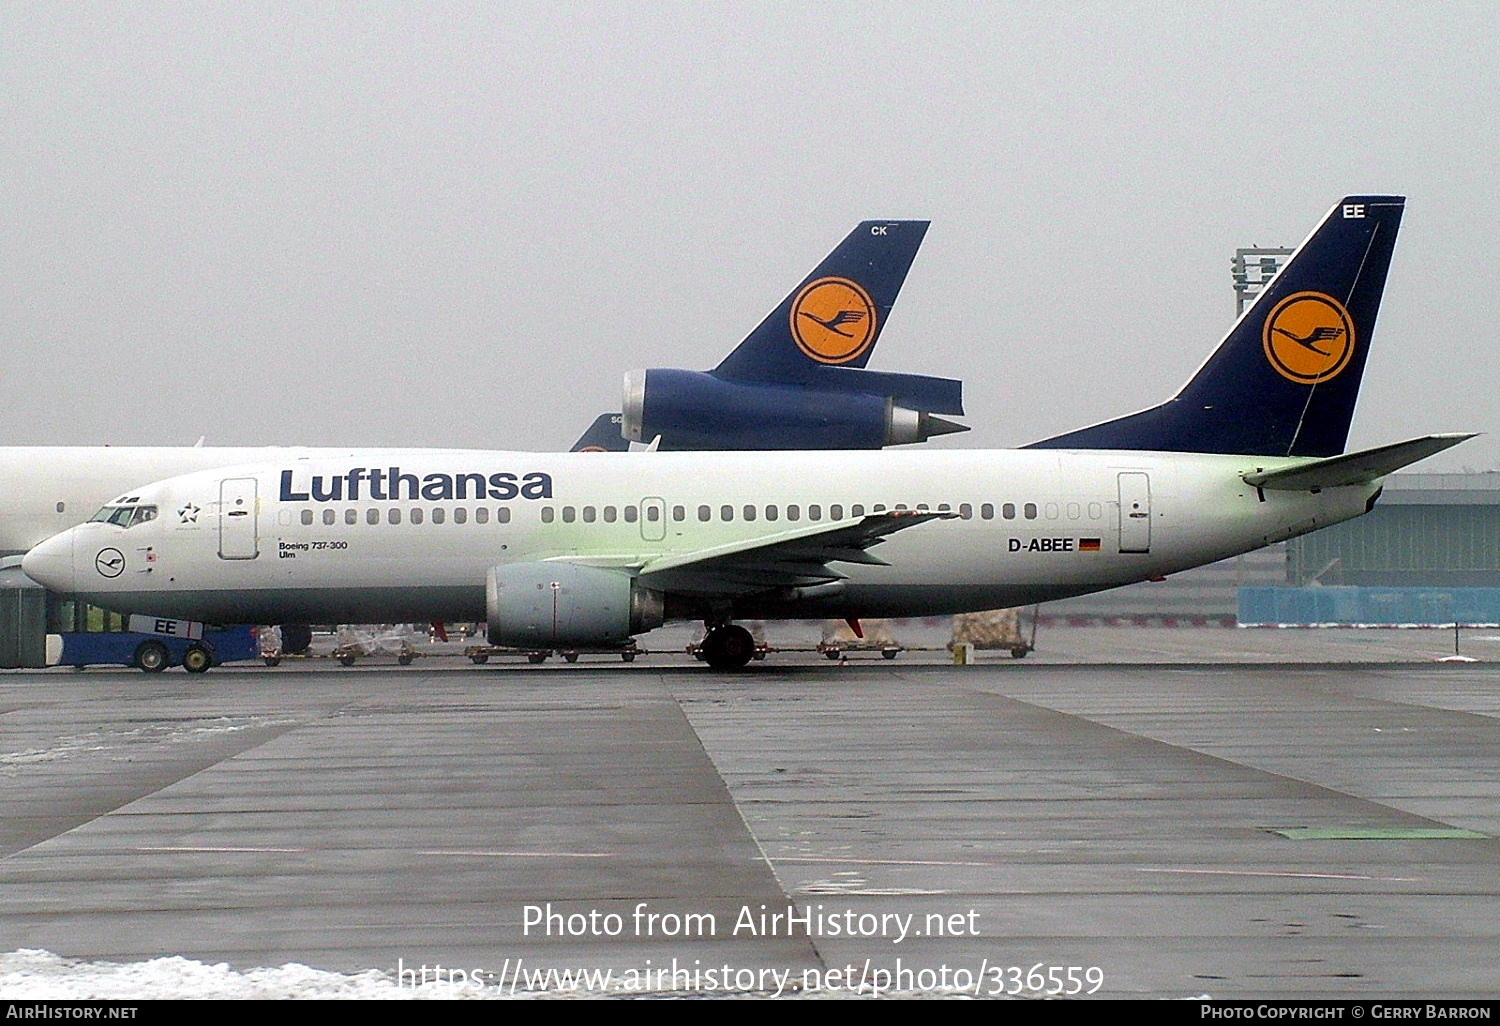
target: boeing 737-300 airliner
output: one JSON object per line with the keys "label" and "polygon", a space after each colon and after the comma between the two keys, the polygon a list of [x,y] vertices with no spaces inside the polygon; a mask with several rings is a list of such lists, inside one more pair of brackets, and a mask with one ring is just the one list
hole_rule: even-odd
{"label": "boeing 737-300 airliner", "polygon": [[1360,515],[1374,506],[1386,474],[1472,436],[1435,435],[1345,455],[1344,448],[1404,202],[1399,196],[1352,196],[1336,204],[1179,395],[1148,410],[1014,450],[562,454],[384,449],[298,457],[185,475],[132,489],[83,524],[34,547],[22,566],[40,584],[108,608],[157,616],[232,623],[484,620],[493,644],[535,648],[613,645],[671,619],[701,619],[708,627],[704,655],[716,667],[742,666],[753,652],[750,637],[734,619],[928,615],[1029,604],[1151,579],[1264,546]]}

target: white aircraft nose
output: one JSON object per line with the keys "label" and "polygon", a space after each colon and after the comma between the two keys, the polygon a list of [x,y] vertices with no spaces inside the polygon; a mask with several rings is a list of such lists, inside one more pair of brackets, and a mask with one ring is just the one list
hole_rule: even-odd
{"label": "white aircraft nose", "polygon": [[73,530],[69,530],[48,539],[33,548],[22,559],[22,569],[26,575],[50,591],[66,594],[74,591]]}

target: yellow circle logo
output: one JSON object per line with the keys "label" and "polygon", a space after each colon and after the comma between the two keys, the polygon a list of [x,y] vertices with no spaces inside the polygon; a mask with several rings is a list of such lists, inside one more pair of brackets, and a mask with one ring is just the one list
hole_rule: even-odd
{"label": "yellow circle logo", "polygon": [[876,334],[876,313],[873,301],[862,287],[848,279],[832,277],[811,282],[799,292],[791,306],[790,323],[791,333],[799,348],[810,358],[825,364],[843,364],[855,359],[868,349]]}
{"label": "yellow circle logo", "polygon": [[1339,301],[1323,293],[1303,292],[1288,297],[1277,304],[1264,323],[1263,344],[1267,359],[1279,374],[1294,382],[1311,385],[1331,379],[1341,373],[1352,357],[1355,344],[1354,327],[1348,312]]}

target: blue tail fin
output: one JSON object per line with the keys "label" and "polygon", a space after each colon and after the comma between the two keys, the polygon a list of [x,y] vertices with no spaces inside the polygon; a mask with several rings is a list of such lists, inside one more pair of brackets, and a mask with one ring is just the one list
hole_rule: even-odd
{"label": "blue tail fin", "polygon": [[1152,409],[1034,443],[1029,448],[1125,449],[1261,455],[1331,456],[1343,453],[1405,200],[1396,196],[1350,196],[1338,203],[1245,312],[1213,354],[1176,397]]}
{"label": "blue tail fin", "polygon": [[605,413],[598,416],[590,426],[569,450],[575,452],[620,452],[629,450],[629,442],[623,438],[621,431],[622,414],[618,413]]}
{"label": "blue tail fin", "polygon": [[718,378],[742,382],[799,382],[812,376],[820,366],[865,367],[930,223],[926,221],[866,221],[859,224],[767,318],[755,329],[711,372]]}

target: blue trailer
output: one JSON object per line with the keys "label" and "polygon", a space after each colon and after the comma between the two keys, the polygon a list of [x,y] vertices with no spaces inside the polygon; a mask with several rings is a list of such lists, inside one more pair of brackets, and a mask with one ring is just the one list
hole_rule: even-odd
{"label": "blue trailer", "polygon": [[181,666],[190,673],[204,673],[212,666],[228,662],[255,660],[259,658],[258,630],[248,625],[217,630],[207,630],[197,639],[132,632],[61,633],[61,652],[57,665],[122,665],[136,667],[147,673],[161,672],[171,666]]}

